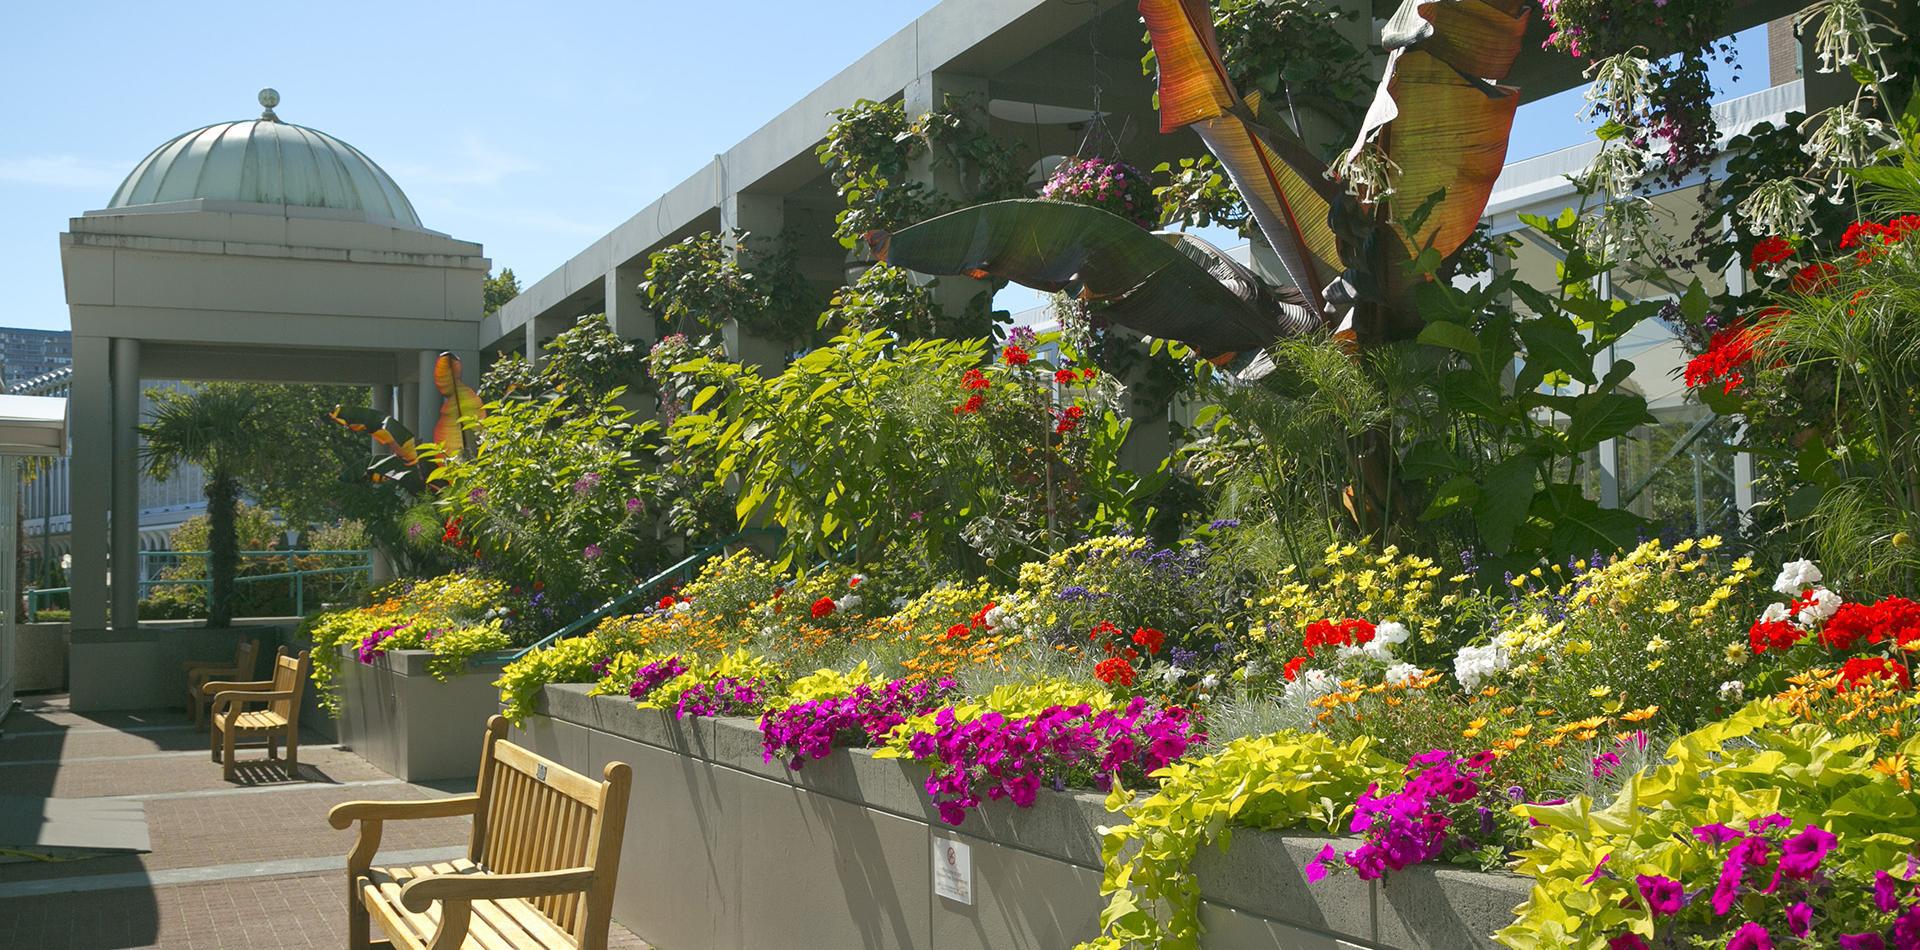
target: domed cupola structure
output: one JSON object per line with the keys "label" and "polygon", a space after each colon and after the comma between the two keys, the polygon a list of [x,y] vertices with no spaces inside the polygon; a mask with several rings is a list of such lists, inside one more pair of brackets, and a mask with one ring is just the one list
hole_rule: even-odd
{"label": "domed cupola structure", "polygon": [[144,380],[229,380],[367,387],[368,405],[418,433],[431,431],[439,413],[438,356],[453,354],[468,385],[478,384],[487,261],[482,245],[425,228],[400,186],[366,154],[328,133],[280,121],[278,92],[266,88],[258,96],[265,111],[256,119],[204,125],[170,139],[135,164],[107,206],[73,216],[58,240],[72,329],[72,454],[68,462],[73,630],[105,630],[109,609],[116,630],[138,630],[143,511],[139,427]]}
{"label": "domed cupola structure", "polygon": [[195,199],[360,213],[367,222],[416,229],[423,227],[408,198],[390,176],[362,151],[322,131],[282,121],[273,109],[279,102],[279,94],[269,87],[258,94],[263,110],[260,118],[211,124],[179,135],[157,147],[138,164],[119,187],[108,206],[109,210],[136,211]]}

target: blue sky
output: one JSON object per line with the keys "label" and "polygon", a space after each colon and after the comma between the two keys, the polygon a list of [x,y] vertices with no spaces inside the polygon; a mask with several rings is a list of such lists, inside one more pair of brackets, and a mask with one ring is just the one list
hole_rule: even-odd
{"label": "blue sky", "polygon": [[[12,299],[0,325],[66,328],[57,239],[70,217],[105,205],[123,176],[154,146],[191,127],[257,115],[256,90],[277,87],[283,119],[330,132],[366,152],[396,177],[428,227],[482,243],[497,267],[512,267],[525,283],[536,280],[934,4],[934,0],[711,0],[693,5],[628,1],[540,5],[482,2],[447,4],[336,2],[310,8],[231,3],[172,4],[112,2],[19,5],[0,38],[0,276]],[[1576,91],[1526,107],[1515,158],[1574,143],[1587,134],[1568,118],[1579,104]],[[1764,42],[1746,37],[1741,52],[1749,73],[1735,95],[1765,85]]]}

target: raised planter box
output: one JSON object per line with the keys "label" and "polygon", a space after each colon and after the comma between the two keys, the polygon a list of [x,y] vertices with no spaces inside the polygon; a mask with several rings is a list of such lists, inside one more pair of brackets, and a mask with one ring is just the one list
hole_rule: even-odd
{"label": "raised planter box", "polygon": [[464,674],[441,683],[426,671],[431,652],[420,650],[389,651],[370,665],[360,664],[351,648],[342,648],[337,686],[342,691],[339,715],[335,724],[339,742],[375,766],[405,781],[416,782],[475,777],[478,768],[480,736],[489,717],[499,710],[499,692],[492,684],[506,660],[505,654],[476,658]]}
{"label": "raised planter box", "polygon": [[[743,719],[674,720],[669,713],[639,710],[622,697],[588,697],[585,685],[545,687],[542,714],[531,718],[514,739],[567,766],[595,777],[609,760],[629,761],[636,773],[613,916],[660,950],[712,948],[1064,948],[1098,933],[1101,825],[1113,822],[1099,795],[1044,792],[1031,810],[993,802],[955,829],[941,823],[921,788],[925,768],[854,749],[793,772],[762,760],[757,724]],[[1422,866],[1370,885],[1347,875],[1308,885],[1301,868],[1329,839],[1238,829],[1228,852],[1204,852],[1199,862],[1206,947],[1287,950],[1492,947],[1488,935],[1509,923],[1528,886],[1522,877]],[[935,846],[946,839],[970,846],[972,904],[934,895]]]}

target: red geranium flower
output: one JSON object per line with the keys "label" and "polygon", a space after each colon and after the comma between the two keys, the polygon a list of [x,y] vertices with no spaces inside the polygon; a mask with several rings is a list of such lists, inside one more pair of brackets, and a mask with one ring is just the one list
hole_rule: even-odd
{"label": "red geranium flower", "polygon": [[1083,381],[1090,381],[1095,379],[1098,371],[1095,367],[1088,366],[1081,371]]}
{"label": "red geranium flower", "polygon": [[1163,646],[1165,641],[1165,636],[1163,632],[1153,628],[1142,627],[1136,630],[1132,638],[1133,642],[1146,648],[1148,654],[1157,654]]}
{"label": "red geranium flower", "polygon": [[1751,651],[1756,655],[1764,653],[1770,649],[1779,652],[1785,651],[1801,639],[1804,632],[1792,624],[1785,621],[1757,621],[1750,627],[1749,638]]}
{"label": "red geranium flower", "polygon": [[991,384],[980,369],[974,368],[966,371],[963,375],[963,387],[969,390],[977,390],[989,388]]}
{"label": "red geranium flower", "polygon": [[1876,645],[1890,640],[1902,647],[1920,639],[1920,603],[1899,597],[1890,597],[1873,604],[1845,602],[1827,622],[1819,636],[1822,643],[1835,650],[1850,650],[1862,642]]}
{"label": "red geranium flower", "polygon": [[1084,410],[1080,405],[1068,406],[1060,415],[1055,430],[1056,434],[1061,434],[1075,430],[1084,415]]}
{"label": "red geranium flower", "polygon": [[948,628],[945,635],[945,639],[950,640],[966,638],[970,631],[969,625],[957,623]]}
{"label": "red geranium flower", "polygon": [[1805,295],[1823,292],[1831,288],[1835,281],[1838,269],[1828,262],[1815,262],[1799,269],[1791,277],[1791,288],[1796,293]]}
{"label": "red geranium flower", "polygon": [[1730,393],[1745,380],[1739,369],[1754,359],[1756,346],[1770,334],[1772,328],[1766,323],[1750,326],[1738,321],[1732,326],[1713,335],[1706,350],[1689,361],[1684,372],[1684,382],[1690,388],[1697,388],[1709,382],[1722,382],[1723,392]]}
{"label": "red geranium flower", "polygon": [[1079,379],[1078,373],[1071,369],[1061,369],[1056,371],[1055,376],[1056,383],[1063,386],[1076,384]]}
{"label": "red geranium flower", "polygon": [[1298,676],[1301,668],[1308,662],[1308,658],[1303,656],[1296,656],[1288,661],[1283,670],[1283,678],[1289,682],[1294,681]]}
{"label": "red geranium flower", "polygon": [[1002,358],[1005,363],[1011,366],[1019,366],[1026,365],[1031,360],[1031,354],[1020,346],[1010,344],[1003,348]]}
{"label": "red geranium flower", "polygon": [[1906,665],[1885,657],[1856,657],[1845,662],[1840,672],[1840,678],[1836,688],[1843,693],[1851,685],[1870,676],[1896,680],[1902,689],[1909,688],[1911,684],[1911,673]]}
{"label": "red geranium flower", "polygon": [[977,413],[984,404],[984,397],[977,393],[970,396],[961,404],[955,407],[953,411],[955,415]]}
{"label": "red geranium flower", "polygon": [[1101,682],[1111,685],[1117,683],[1128,688],[1134,684],[1137,674],[1135,670],[1127,660],[1119,657],[1111,657],[1099,662],[1095,667],[1095,675]]}
{"label": "red geranium flower", "polygon": [[838,607],[832,598],[823,596],[811,604],[811,614],[814,619],[822,619],[834,613]]}
{"label": "red geranium flower", "polygon": [[1757,241],[1750,254],[1749,269],[1756,271],[1766,265],[1780,263],[1793,255],[1794,249],[1792,244],[1785,239],[1777,236],[1770,236]]}
{"label": "red geranium flower", "polygon": [[1326,619],[1316,621],[1308,625],[1305,631],[1305,648],[1309,656],[1315,655],[1318,648],[1329,646],[1358,646],[1371,641],[1376,633],[1375,625],[1364,619],[1345,618],[1337,622]]}
{"label": "red geranium flower", "polygon": [[676,597],[672,594],[667,594],[660,598],[657,604],[658,609],[664,610],[672,608],[677,602]]}

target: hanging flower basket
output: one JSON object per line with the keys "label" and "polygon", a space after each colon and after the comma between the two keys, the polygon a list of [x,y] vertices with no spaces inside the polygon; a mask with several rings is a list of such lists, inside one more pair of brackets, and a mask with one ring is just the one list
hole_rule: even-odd
{"label": "hanging flower basket", "polygon": [[1041,191],[1041,198],[1095,206],[1132,221],[1144,229],[1153,229],[1159,223],[1158,210],[1151,185],[1145,173],[1123,161],[1091,157],[1066,159],[1055,171]]}

